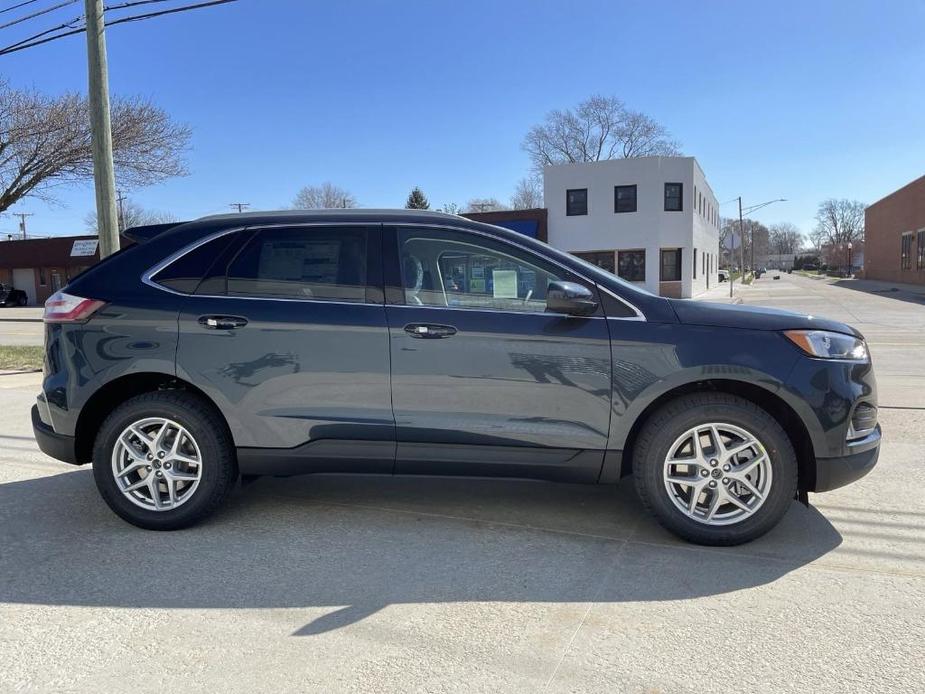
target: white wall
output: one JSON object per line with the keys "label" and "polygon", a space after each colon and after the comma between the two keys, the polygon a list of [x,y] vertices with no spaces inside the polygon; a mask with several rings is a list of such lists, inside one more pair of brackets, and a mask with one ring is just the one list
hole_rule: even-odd
{"label": "white wall", "polygon": [[[660,249],[682,248],[682,296],[691,296],[707,289],[707,280],[698,264],[697,281],[693,280],[693,248],[718,255],[718,235],[716,227],[694,210],[694,185],[716,210],[716,200],[695,160],[690,157],[645,157],[576,164],[548,166],[544,171],[544,195],[548,216],[549,244],[568,252],[646,249],[646,289],[659,293]],[[614,213],[614,186],[637,185],[637,212]],[[588,214],[584,216],[566,216],[566,189],[588,188]],[[664,185],[667,181],[683,183],[683,212],[664,211]],[[714,261],[709,281],[710,288],[717,283],[717,260]]]}

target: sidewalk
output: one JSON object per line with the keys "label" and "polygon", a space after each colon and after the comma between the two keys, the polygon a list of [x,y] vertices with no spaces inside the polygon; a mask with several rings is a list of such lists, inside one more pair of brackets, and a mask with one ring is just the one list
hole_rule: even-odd
{"label": "sidewalk", "polygon": [[716,303],[737,304],[743,303],[739,294],[742,284],[738,281],[734,282],[733,294],[730,298],[730,283],[725,281],[700,294],[691,297],[692,300]]}

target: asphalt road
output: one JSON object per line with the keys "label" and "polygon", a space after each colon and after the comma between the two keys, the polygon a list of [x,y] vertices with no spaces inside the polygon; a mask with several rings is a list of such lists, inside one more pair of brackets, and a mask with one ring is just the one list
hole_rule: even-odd
{"label": "asphalt road", "polygon": [[89,471],[57,464],[36,451],[27,416],[38,382],[36,375],[0,376],[0,643],[0,691],[405,691],[872,692],[925,691],[925,389],[925,305],[787,275],[780,282],[764,278],[742,293],[744,301],[824,314],[856,323],[869,337],[878,372],[885,438],[880,464],[869,477],[842,490],[811,497],[811,509],[795,503],[781,526],[757,542],[733,549],[705,549],[679,543],[643,515],[628,485],[616,489],[508,481],[320,477],[260,481],[236,492],[229,507],[204,526],[176,533],[142,532],[120,521],[98,500]]}

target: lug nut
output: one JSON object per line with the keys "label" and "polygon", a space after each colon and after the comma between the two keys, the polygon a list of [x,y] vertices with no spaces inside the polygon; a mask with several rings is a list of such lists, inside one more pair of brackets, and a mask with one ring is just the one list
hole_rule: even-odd
{"label": "lug nut", "polygon": [[717,485],[715,480],[711,480],[709,483],[709,487],[711,488],[715,488]]}
{"label": "lug nut", "polygon": [[706,477],[710,475],[709,471],[704,469],[705,470],[701,470],[701,476]]}
{"label": "lug nut", "polygon": [[723,478],[722,483],[727,486],[731,483],[730,482],[729,478]]}
{"label": "lug nut", "polygon": [[156,477],[160,478],[163,477],[163,473],[159,470],[155,473]]}
{"label": "lug nut", "polygon": [[171,463],[169,462],[165,462],[164,465],[164,469],[168,469],[167,470],[171,469]]}
{"label": "lug nut", "polygon": [[151,461],[152,459],[153,461],[153,455],[149,454],[147,454],[147,460]]}
{"label": "lug nut", "polygon": [[731,466],[729,464],[725,464],[722,469],[724,470],[722,471],[728,472],[731,470]]}
{"label": "lug nut", "polygon": [[157,457],[162,459],[165,457],[165,453],[163,452],[159,452]]}
{"label": "lug nut", "polygon": [[151,465],[147,465],[146,468],[146,470],[150,472],[152,470],[152,466]]}
{"label": "lug nut", "polygon": [[716,459],[712,459],[710,462],[710,466],[712,467],[716,467],[718,465],[718,461]]}

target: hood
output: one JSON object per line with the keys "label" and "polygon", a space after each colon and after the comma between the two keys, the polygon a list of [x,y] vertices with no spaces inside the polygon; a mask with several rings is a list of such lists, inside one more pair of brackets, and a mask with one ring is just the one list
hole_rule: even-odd
{"label": "hood", "polygon": [[792,329],[815,329],[832,331],[862,337],[856,329],[842,322],[773,308],[703,302],[673,299],[671,303],[680,322],[685,324],[759,330],[778,331]]}

